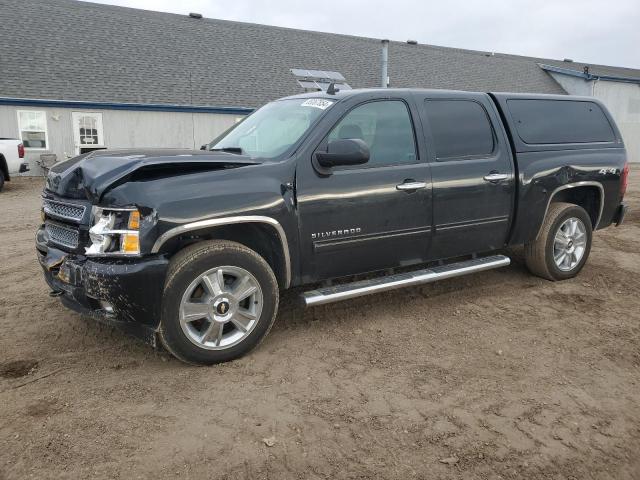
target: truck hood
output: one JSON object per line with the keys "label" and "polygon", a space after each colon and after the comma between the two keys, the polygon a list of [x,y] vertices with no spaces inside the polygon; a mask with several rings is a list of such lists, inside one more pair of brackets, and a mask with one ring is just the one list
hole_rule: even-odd
{"label": "truck hood", "polygon": [[57,195],[72,198],[87,198],[96,204],[105,192],[135,176],[139,179],[170,175],[177,175],[202,171],[220,170],[258,164],[262,163],[248,157],[230,153],[193,150],[165,150],[100,150],[81,155],[56,165],[49,171],[45,189]]}

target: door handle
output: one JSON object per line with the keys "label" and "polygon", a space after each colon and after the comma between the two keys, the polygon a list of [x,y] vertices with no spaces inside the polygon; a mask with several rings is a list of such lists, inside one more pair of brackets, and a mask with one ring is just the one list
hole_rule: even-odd
{"label": "door handle", "polygon": [[424,182],[406,182],[396,185],[396,189],[402,191],[412,191],[424,188],[428,185]]}
{"label": "door handle", "polygon": [[509,176],[507,174],[495,173],[491,173],[489,174],[484,176],[483,178],[484,180],[492,183],[496,183],[500,181],[508,179]]}

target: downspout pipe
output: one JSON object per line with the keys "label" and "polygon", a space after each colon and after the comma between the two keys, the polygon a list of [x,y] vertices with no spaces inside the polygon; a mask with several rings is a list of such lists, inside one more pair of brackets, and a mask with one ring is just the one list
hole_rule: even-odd
{"label": "downspout pipe", "polygon": [[388,70],[388,53],[389,41],[390,40],[386,39],[381,40],[382,46],[382,60],[381,83],[381,88],[387,88],[389,83]]}

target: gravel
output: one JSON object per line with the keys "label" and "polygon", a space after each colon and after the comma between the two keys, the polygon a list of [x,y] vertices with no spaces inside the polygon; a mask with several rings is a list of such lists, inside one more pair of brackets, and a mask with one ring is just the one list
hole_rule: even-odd
{"label": "gravel", "polygon": [[0,194],[0,329],[0,478],[175,478],[208,479],[315,478],[631,479],[640,477],[640,196],[640,172],[633,170],[627,199],[633,209],[624,226],[597,232],[589,262],[578,278],[556,284],[528,275],[519,250],[511,252],[514,262],[507,268],[302,311],[294,301],[299,291],[286,292],[273,331],[257,350],[239,361],[208,368],[189,367],[115,330],[97,324],[63,308],[57,299],[50,298],[34,254],[33,237],[39,221],[41,179],[16,178]]}

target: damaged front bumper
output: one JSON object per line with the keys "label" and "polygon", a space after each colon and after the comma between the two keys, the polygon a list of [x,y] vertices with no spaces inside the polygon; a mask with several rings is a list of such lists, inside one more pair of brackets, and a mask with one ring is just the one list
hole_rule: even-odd
{"label": "damaged front bumper", "polygon": [[70,254],[47,245],[45,232],[42,228],[36,235],[36,250],[45,278],[54,296],[59,296],[62,302],[67,308],[88,316],[99,322],[114,326],[155,346],[156,342],[156,332],[159,324],[163,287],[169,261],[162,255],[133,259],[91,259],[81,255]]}

